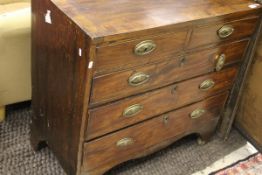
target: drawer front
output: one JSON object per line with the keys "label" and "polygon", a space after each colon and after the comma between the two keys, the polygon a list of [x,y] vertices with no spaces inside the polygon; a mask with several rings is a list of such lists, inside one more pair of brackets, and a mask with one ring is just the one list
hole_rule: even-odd
{"label": "drawer front", "polygon": [[123,69],[129,68],[137,66],[146,64],[151,62],[155,62],[165,58],[173,58],[184,46],[186,40],[187,34],[187,29],[182,30],[184,31],[179,31],[165,35],[145,39],[132,41],[115,45],[105,46],[97,48],[97,59],[95,69],[95,74],[101,74]]}
{"label": "drawer front", "polygon": [[[194,102],[199,101],[207,97],[223,91],[227,90],[231,88],[237,73],[237,67],[232,67],[234,68],[229,68],[222,71],[200,77],[186,81],[173,85],[138,96],[132,97],[119,101],[100,107],[93,109],[89,109],[89,119],[87,133],[87,140],[91,139],[136,123],[152,117],[175,109],[190,104]],[[204,89],[200,89],[200,85],[204,82],[209,83],[205,80],[212,80],[210,85],[205,85]]]}
{"label": "drawer front", "polygon": [[217,124],[221,112],[225,103],[228,93],[224,93],[206,100],[166,114],[117,132],[106,136],[88,143],[84,144],[83,167],[84,170],[89,172],[92,174],[96,169],[100,169],[104,167],[111,167],[121,162],[135,158],[139,154],[145,153],[153,147],[166,141],[170,140],[174,141],[185,135],[193,133],[199,133],[214,130]]}
{"label": "drawer front", "polygon": [[239,20],[240,21],[235,21],[223,24],[218,24],[210,25],[195,27],[192,34],[190,42],[188,48],[193,48],[199,46],[220,42],[220,41],[233,40],[244,38],[249,36],[254,33],[257,26],[259,20],[258,16],[247,19]]}
{"label": "drawer front", "polygon": [[[96,105],[100,104],[125,97],[149,90],[161,87],[179,81],[214,71],[218,64],[219,56],[225,55],[225,66],[236,62],[240,61],[247,47],[248,41],[244,39],[244,41],[233,43],[219,47],[200,51],[186,55],[183,59],[181,58],[172,59],[166,62],[151,65],[133,70],[121,72],[116,73],[94,78],[93,83],[93,88],[90,101],[91,105]],[[131,82],[137,82],[132,80],[136,78],[137,76],[139,81],[139,76],[142,77],[141,82],[136,84]]]}

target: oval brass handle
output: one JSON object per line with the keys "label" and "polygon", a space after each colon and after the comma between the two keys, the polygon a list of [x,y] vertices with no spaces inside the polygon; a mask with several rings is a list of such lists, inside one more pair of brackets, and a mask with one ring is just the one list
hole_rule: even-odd
{"label": "oval brass handle", "polygon": [[200,87],[199,85],[200,90],[201,90],[205,91],[210,89],[214,87],[215,86],[215,82],[213,80],[209,79],[207,80],[206,80],[200,84]]}
{"label": "oval brass handle", "polygon": [[126,147],[131,145],[134,144],[134,140],[131,138],[124,138],[120,140],[116,143],[117,148],[118,147]]}
{"label": "oval brass handle", "polygon": [[193,111],[190,115],[191,118],[194,119],[198,118],[202,116],[206,113],[206,110],[204,109],[197,109]]}
{"label": "oval brass handle", "polygon": [[218,30],[218,36],[222,39],[226,38],[230,36],[234,33],[234,29],[233,26],[229,25],[226,25],[224,26]]}
{"label": "oval brass handle", "polygon": [[129,85],[133,86],[137,86],[141,85],[145,83],[149,80],[150,77],[151,76],[144,73],[138,72],[140,73],[136,73],[130,77],[128,81],[129,83]]}
{"label": "oval brass handle", "polygon": [[136,115],[142,111],[143,109],[143,105],[138,104],[134,104],[136,105],[133,105],[129,107],[124,110],[123,115],[125,117],[131,117]]}
{"label": "oval brass handle", "polygon": [[151,40],[147,40],[145,41],[140,42],[142,43],[137,44],[134,50],[134,53],[139,56],[141,56],[149,54],[155,50],[156,48],[156,44]]}
{"label": "oval brass handle", "polygon": [[215,67],[216,71],[220,71],[224,66],[226,61],[226,55],[224,54],[220,54],[222,55],[218,56],[216,64],[216,69]]}

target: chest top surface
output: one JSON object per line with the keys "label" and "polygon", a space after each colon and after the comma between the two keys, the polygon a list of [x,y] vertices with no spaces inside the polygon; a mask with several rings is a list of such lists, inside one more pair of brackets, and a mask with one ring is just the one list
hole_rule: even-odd
{"label": "chest top surface", "polygon": [[221,16],[234,13],[254,10],[249,6],[255,3],[254,0],[185,0],[187,1],[179,0],[141,0],[137,1],[133,0],[52,0],[52,2],[74,21],[78,25],[93,39],[96,38],[134,32],[149,29],[192,21]]}

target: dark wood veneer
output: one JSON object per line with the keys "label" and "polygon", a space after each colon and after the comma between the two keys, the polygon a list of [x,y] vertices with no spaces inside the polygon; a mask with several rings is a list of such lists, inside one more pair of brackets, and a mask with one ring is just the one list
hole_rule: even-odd
{"label": "dark wood veneer", "polygon": [[96,42],[102,43],[103,42],[110,42],[130,38],[152,34],[155,35],[156,31],[170,32],[173,29],[181,26],[185,22],[188,27],[190,23],[198,24],[212,21],[218,21],[223,22],[235,20],[243,18],[259,12],[261,7],[252,9],[248,6],[255,2],[252,0],[236,0],[232,1],[224,0],[187,0],[187,2],[176,0],[165,0],[162,4],[157,0],[146,1],[148,0],[139,1],[127,0],[128,1],[110,0],[105,0],[102,2],[94,0],[77,0],[73,1],[69,0],[51,0],[57,6],[78,25]]}
{"label": "dark wood veneer", "polygon": [[[256,37],[261,30],[261,4],[252,9],[253,0],[190,0],[186,2],[179,0],[148,1],[144,0],[137,1],[129,0],[105,0],[101,1],[93,0],[32,0],[32,80],[33,92],[32,96],[33,116],[31,127],[31,144],[35,149],[39,148],[39,143],[44,142],[50,147],[68,174],[77,175],[95,174],[100,175],[114,166],[128,160],[147,155],[167,146],[183,136],[196,132],[204,140],[208,140],[218,126],[218,121],[222,121],[219,131],[225,138],[229,133],[236,109],[247,71],[252,61],[253,53],[257,41]],[[158,47],[151,53],[143,56],[136,56],[133,51],[137,44],[145,40],[153,40]],[[146,84],[130,88],[127,83],[128,78],[136,72],[143,72],[151,75],[150,80]],[[143,111],[132,118],[125,119],[119,117],[124,109],[134,103],[142,103],[145,107]],[[229,24],[235,28],[233,34],[225,39],[218,38],[217,31],[223,26]],[[205,92],[198,90],[200,82],[210,78],[214,79],[216,84],[213,88]],[[128,146],[128,142],[121,142],[122,148],[116,148],[115,142],[124,137],[131,137],[135,138],[134,146]],[[215,65],[220,54],[226,54],[226,61],[222,70],[215,71]],[[205,115],[201,109],[194,115],[202,117],[193,120],[188,115],[197,108],[205,108]],[[44,19],[49,13],[51,24]],[[212,86],[211,80],[204,86]],[[167,113],[170,120],[166,121]],[[225,102],[229,94],[229,100]]]}
{"label": "dark wood veneer", "polygon": [[[186,41],[188,30],[189,29],[186,28],[167,34],[156,37],[145,38],[137,40],[114,45],[99,47],[97,49],[97,60],[95,70],[100,74],[105,72],[114,71],[118,69],[123,69],[158,61],[162,59],[169,58],[179,54],[183,49]],[[134,50],[135,46],[145,40],[153,40],[156,45],[156,49],[150,54],[142,56],[138,56],[134,54]]]}
{"label": "dark wood veneer", "polygon": [[[204,137],[209,137],[214,132],[216,123],[218,122],[219,116],[227,98],[228,93],[224,93],[211,98],[210,98],[205,101],[198,103],[189,106],[163,115],[148,121],[106,136],[102,139],[98,139],[85,144],[84,147],[84,157],[83,170],[91,174],[100,174],[121,162],[135,158],[140,154],[146,152],[149,148],[157,145],[164,141],[169,140],[175,141],[180,137],[193,133],[197,133]],[[124,138],[133,138],[134,143],[126,147],[116,147],[116,142]],[[199,108],[207,110],[206,112],[201,118],[195,119],[190,119],[190,113]],[[166,118],[168,115],[167,122],[165,122]],[[199,127],[204,126],[206,127]]]}
{"label": "dark wood veneer", "polygon": [[[247,37],[254,33],[257,27],[259,20],[259,16],[256,16],[245,19],[231,22],[218,24],[212,24],[194,27],[192,35],[191,40],[188,47],[191,48],[208,44],[224,41],[230,40],[234,40]],[[224,26],[229,25],[233,27],[234,31],[232,35],[224,39],[225,38],[219,38],[217,34],[218,30]]]}
{"label": "dark wood veneer", "polygon": [[[233,67],[225,70],[224,71],[206,75],[194,79],[171,85],[167,87],[150,92],[140,95],[115,102],[104,106],[89,110],[89,123],[87,133],[87,139],[91,139],[95,137],[100,136],[113,131],[127,126],[135,123],[149,118],[172,110],[180,107],[185,106],[191,103],[196,102],[213,95],[219,92],[227,90],[231,88],[234,82],[235,78],[237,74],[237,67]],[[132,117],[126,118],[122,115],[125,108],[126,108],[135,104],[143,105],[143,110],[138,114]],[[215,85],[212,89],[205,91],[199,90],[199,85],[204,81],[209,79],[214,79]]]}
{"label": "dark wood veneer", "polygon": [[[213,72],[215,69],[216,62],[219,55],[224,54],[226,55],[226,65],[238,62],[242,59],[247,47],[248,41],[244,39],[244,41],[234,43],[220,46],[215,48],[202,50],[181,56],[178,56],[162,62],[144,66],[133,69],[126,71],[120,72],[116,72],[109,74],[103,76],[95,77],[93,81],[93,87],[90,101],[91,105],[95,105],[103,103],[125,97],[137,93],[156,88],[196,76],[202,75],[206,73]],[[134,87],[128,84],[128,78],[138,72],[142,72],[150,76],[149,81],[143,85]]]}
{"label": "dark wood veneer", "polygon": [[[77,26],[60,11],[48,0],[32,1],[32,59],[32,78],[33,84],[32,91],[32,101],[33,115],[31,127],[31,143],[34,148],[38,150],[38,142],[45,141],[58,158],[68,174],[76,174],[82,154],[79,157],[79,145],[82,146],[80,134],[84,125],[83,120],[85,101],[88,96],[85,92],[89,85],[85,86],[87,77],[90,76],[87,67],[89,59],[89,52],[91,48],[89,37],[83,33],[79,27]],[[52,18],[53,24],[51,25],[44,22],[44,18],[47,8],[52,11]],[[78,47],[85,51],[81,58],[78,54]]]}

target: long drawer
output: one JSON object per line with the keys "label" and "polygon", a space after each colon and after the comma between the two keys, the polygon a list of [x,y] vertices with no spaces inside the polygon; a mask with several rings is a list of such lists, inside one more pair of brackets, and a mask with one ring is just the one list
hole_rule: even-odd
{"label": "long drawer", "polygon": [[[118,72],[111,74],[94,78],[93,85],[90,102],[90,106],[100,104],[125,97],[143,92],[149,90],[165,86],[166,85],[192,77],[204,74],[209,72],[213,72],[219,64],[221,67],[237,62],[241,60],[246,49],[248,44],[248,39],[243,41],[229,44],[214,48],[191,53],[183,57],[172,59],[168,61],[143,67],[127,71],[122,72]],[[223,61],[221,66],[220,61],[224,58],[225,65]]]}
{"label": "long drawer", "polygon": [[91,139],[122,128],[130,125],[144,120],[163,113],[189,104],[203,99],[210,96],[223,91],[230,89],[235,79],[239,67],[234,66],[234,67],[226,69],[220,72],[217,72],[186,81],[176,84],[165,87],[145,94],[132,97],[122,100],[100,107],[89,110],[89,118],[87,132],[87,140]]}
{"label": "long drawer", "polygon": [[83,170],[95,174],[95,169],[99,167],[99,169],[106,169],[126,160],[129,160],[137,156],[147,152],[151,148],[163,143],[168,140],[174,141],[183,136],[193,133],[205,133],[215,129],[220,115],[228,95],[228,93],[226,92],[203,101],[178,110],[163,115],[120,131],[90,142],[84,144],[83,166]]}

